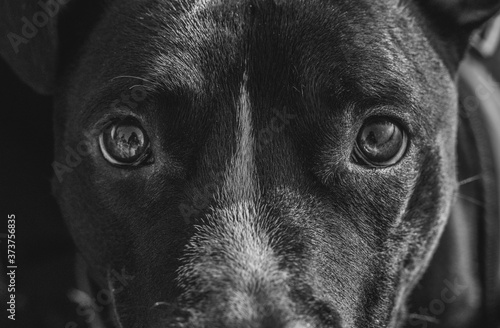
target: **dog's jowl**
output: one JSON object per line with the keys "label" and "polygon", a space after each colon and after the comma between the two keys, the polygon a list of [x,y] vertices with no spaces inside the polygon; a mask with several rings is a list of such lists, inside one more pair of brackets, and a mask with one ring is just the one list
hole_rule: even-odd
{"label": "dog's jowl", "polygon": [[[457,193],[456,154],[459,107],[454,78],[472,31],[486,21],[500,6],[500,1],[416,0],[359,1],[335,0],[174,0],[78,1],[53,2],[58,10],[33,38],[11,45],[12,36],[1,41],[1,53],[23,80],[40,92],[54,95],[57,175],[52,184],[69,230],[85,262],[86,292],[110,290],[110,311],[99,312],[99,324],[115,327],[325,328],[330,327],[403,327],[408,320],[407,300],[430,262],[449,217]],[[26,20],[12,19],[24,11],[27,17],[46,8],[28,0],[2,6],[0,30],[21,35]],[[111,274],[124,271],[134,277],[124,287]],[[69,165],[66,158],[79,156]]]}

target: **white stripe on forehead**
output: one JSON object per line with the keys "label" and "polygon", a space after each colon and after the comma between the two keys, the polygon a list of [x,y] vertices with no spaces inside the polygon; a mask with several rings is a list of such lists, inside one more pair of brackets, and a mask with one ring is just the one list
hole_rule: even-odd
{"label": "white stripe on forehead", "polygon": [[237,196],[233,199],[241,199],[255,194],[254,175],[254,141],[252,123],[251,102],[247,88],[248,74],[245,72],[241,83],[239,96],[236,105],[236,116],[237,120],[236,139],[236,150],[231,160],[230,167],[227,169],[224,189],[229,191],[232,195]]}

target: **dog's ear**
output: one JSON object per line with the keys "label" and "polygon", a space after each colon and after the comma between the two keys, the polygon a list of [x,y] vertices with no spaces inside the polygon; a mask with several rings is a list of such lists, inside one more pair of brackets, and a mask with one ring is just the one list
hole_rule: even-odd
{"label": "dog's ear", "polygon": [[21,79],[39,93],[44,94],[51,94],[54,84],[58,50],[57,22],[59,13],[70,0],[14,0],[1,0],[0,5],[0,54],[12,68]]}
{"label": "dog's ear", "polygon": [[434,9],[439,11],[446,15],[458,26],[467,30],[472,30],[480,26],[495,14],[500,8],[500,0],[426,0],[424,1]]}

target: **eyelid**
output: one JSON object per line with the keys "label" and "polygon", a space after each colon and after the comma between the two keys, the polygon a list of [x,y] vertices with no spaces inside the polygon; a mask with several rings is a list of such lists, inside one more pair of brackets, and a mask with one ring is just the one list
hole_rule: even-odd
{"label": "eyelid", "polygon": [[[97,137],[99,134],[111,124],[117,121],[121,121],[129,117],[135,118],[138,121],[144,126],[144,120],[142,116],[132,112],[128,111],[114,111],[116,112],[107,113],[92,125],[91,130],[93,135]],[[93,133],[97,131],[97,134]]]}
{"label": "eyelid", "polygon": [[[88,99],[83,103],[84,109],[81,118],[82,122],[87,126],[92,125],[92,122],[100,120],[99,118],[109,114],[118,115],[128,115],[133,116],[137,113],[145,113],[142,108],[147,107],[158,100],[165,92],[165,88],[159,83],[146,79],[138,81],[137,77],[127,76],[121,76],[120,78],[116,77],[109,80],[102,86],[90,95],[84,96],[83,99]],[[137,107],[131,108],[126,103],[122,101],[122,95],[130,96],[133,88],[139,86],[143,87],[147,93],[146,99],[138,100],[133,100]],[[117,102],[125,106],[114,106]],[[130,110],[121,110],[127,108]]]}

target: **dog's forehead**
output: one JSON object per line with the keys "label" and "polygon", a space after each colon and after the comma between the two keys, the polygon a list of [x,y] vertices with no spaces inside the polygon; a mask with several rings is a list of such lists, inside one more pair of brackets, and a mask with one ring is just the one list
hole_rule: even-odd
{"label": "dog's forehead", "polygon": [[[117,94],[137,83],[137,80],[116,79],[117,76],[134,76],[155,83],[159,92],[188,95],[190,99],[205,99],[192,108],[206,108],[206,102],[214,99],[227,104],[232,103],[246,75],[254,111],[273,108],[293,107],[309,116],[321,109],[335,109],[333,115],[344,115],[347,109],[354,108],[361,114],[369,107],[391,106],[402,109],[402,114],[420,116],[419,125],[432,127],[438,112],[431,109],[437,105],[448,109],[447,102],[438,91],[444,88],[451,94],[452,80],[445,66],[428,41],[419,21],[414,19],[416,9],[413,4],[401,5],[397,2],[298,0],[221,0],[177,1],[144,0],[114,2],[94,31],[88,50],[81,62],[86,81],[72,81],[81,86],[78,102],[102,103],[105,96],[115,100]],[[91,109],[85,116],[95,115]],[[428,109],[419,112],[417,107]],[[89,108],[100,106],[84,105]]]}
{"label": "dog's forehead", "polygon": [[[115,73],[118,65],[123,65],[121,71],[131,71],[130,63],[134,62],[134,69],[152,80],[161,79],[173,88],[200,88],[207,84],[213,85],[215,78],[228,79],[225,75],[245,63],[252,67],[249,76],[265,71],[274,86],[277,79],[285,80],[291,73],[311,81],[295,81],[299,84],[321,84],[326,88],[344,87],[342,91],[363,88],[365,93],[377,92],[376,87],[385,87],[381,81],[407,77],[418,61],[407,58],[412,52],[405,50],[405,42],[409,42],[405,29],[415,31],[412,20],[403,7],[391,2],[369,3],[362,1],[283,1],[243,0],[237,1],[215,0],[199,0],[195,1],[128,1],[116,4],[105,24],[123,27],[110,38],[101,38],[109,51],[98,60],[116,61],[116,52],[119,51],[124,60],[109,65],[109,71]],[[136,60],[139,55],[143,60]]]}

